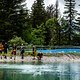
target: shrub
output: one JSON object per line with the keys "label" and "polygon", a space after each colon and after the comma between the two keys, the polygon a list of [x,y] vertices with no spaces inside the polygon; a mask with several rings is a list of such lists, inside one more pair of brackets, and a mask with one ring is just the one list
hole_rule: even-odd
{"label": "shrub", "polygon": [[8,41],[10,45],[16,44],[16,45],[20,46],[21,44],[25,44],[25,41],[21,39],[23,38],[15,36],[10,40]]}

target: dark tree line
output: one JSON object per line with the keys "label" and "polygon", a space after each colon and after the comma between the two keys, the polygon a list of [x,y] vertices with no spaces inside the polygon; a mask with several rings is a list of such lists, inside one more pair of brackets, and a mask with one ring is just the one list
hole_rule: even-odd
{"label": "dark tree line", "polygon": [[[15,35],[22,38],[24,41],[30,44],[41,45],[80,45],[80,13],[77,13],[76,9],[75,11],[76,0],[64,0],[65,2],[64,9],[65,7],[64,14],[61,18],[59,7],[59,1],[57,0],[56,1],[55,5],[52,4],[46,7],[45,8],[44,0],[35,0],[31,8],[31,12],[26,6],[25,0],[0,0],[0,40],[3,40],[8,41],[14,37],[14,35]],[[76,20],[75,15],[77,15],[79,16]]]}
{"label": "dark tree line", "polygon": [[20,4],[26,0],[0,0],[0,38],[1,36],[0,40],[1,38],[7,40],[8,40],[12,38],[14,34],[15,35],[21,36],[21,34],[24,28],[24,25],[22,24],[24,24],[26,20],[25,19],[26,14],[27,16],[26,10],[23,9],[23,6],[25,5]]}

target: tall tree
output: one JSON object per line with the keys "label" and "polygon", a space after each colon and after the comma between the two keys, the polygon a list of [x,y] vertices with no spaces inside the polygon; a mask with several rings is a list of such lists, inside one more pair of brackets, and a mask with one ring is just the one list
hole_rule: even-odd
{"label": "tall tree", "polygon": [[56,0],[55,9],[54,16],[57,20],[56,25],[57,29],[56,27],[57,39],[57,45],[60,45],[60,34],[61,28],[59,23],[60,17],[59,9],[59,5],[58,0]]}
{"label": "tall tree", "polygon": [[38,0],[34,1],[34,2],[31,9],[32,9],[31,13],[32,25],[33,28],[37,28],[37,26],[39,26],[43,23],[45,22],[46,18],[46,16],[44,4],[44,0]]}
{"label": "tall tree", "polygon": [[46,42],[44,42],[45,35],[44,37],[45,29],[44,31],[45,27],[44,29],[44,24],[39,25],[41,26],[37,26],[37,30],[35,27],[31,33],[32,35],[32,41],[31,39],[32,43],[32,44],[37,45],[42,45]]}
{"label": "tall tree", "polygon": [[[55,45],[60,45],[60,27],[59,22],[60,18],[59,7],[58,0],[56,0],[56,1],[55,5],[51,5],[47,6],[46,13],[47,11],[47,17],[48,19],[55,18],[57,19],[56,26],[56,30],[57,40],[57,44]],[[48,29],[48,31],[49,31],[49,30]]]}
{"label": "tall tree", "polygon": [[54,18],[55,16],[58,20],[59,16],[59,5],[58,0],[56,0],[55,7]]}
{"label": "tall tree", "polygon": [[[79,30],[80,28],[79,29],[80,23],[80,13],[77,13],[78,16],[76,20],[76,24],[79,26],[77,26]],[[79,4],[79,6],[80,6],[80,5]]]}
{"label": "tall tree", "polygon": [[56,0],[56,1],[55,5],[51,4],[52,5],[47,6],[46,11],[47,12],[47,16],[49,19],[55,17],[58,19],[60,15],[59,8],[58,0]]}
{"label": "tall tree", "polygon": [[45,36],[45,43],[46,41],[45,45],[58,45],[57,40],[58,42],[57,37],[57,31],[56,30],[58,26],[57,23],[58,22],[56,18],[52,18],[46,21]]}
{"label": "tall tree", "polygon": [[[76,20],[75,18],[75,27],[76,25],[74,33],[75,35],[73,38],[73,43],[76,43],[73,45],[80,45],[80,13],[78,12],[77,11],[77,16],[78,16]],[[79,4],[79,6],[80,6],[80,5]]]}
{"label": "tall tree", "polygon": [[24,13],[23,9],[24,11],[23,7],[25,7],[21,4],[26,0],[2,0],[1,3],[0,7],[1,5],[0,9],[1,7],[0,12],[0,18],[1,16],[0,21],[1,25],[0,26],[1,27],[0,30],[0,35],[3,35],[3,39],[7,40],[13,37],[14,34],[19,35],[19,33],[21,33],[23,29],[23,25],[24,23],[25,17],[23,17]]}
{"label": "tall tree", "polygon": [[73,27],[72,29],[73,25],[73,22],[75,18],[75,11],[76,13],[75,8],[75,3],[76,5],[75,0],[64,0],[65,2],[65,7],[64,7],[66,10],[64,12],[65,15],[66,13],[65,18],[66,19],[68,24],[67,29],[68,34],[69,38],[67,39],[69,39],[69,43],[68,43],[70,46],[72,37],[72,33]]}
{"label": "tall tree", "polygon": [[55,8],[53,4],[52,4],[48,6],[47,6],[46,10],[47,14],[47,18],[49,19],[54,17]]}

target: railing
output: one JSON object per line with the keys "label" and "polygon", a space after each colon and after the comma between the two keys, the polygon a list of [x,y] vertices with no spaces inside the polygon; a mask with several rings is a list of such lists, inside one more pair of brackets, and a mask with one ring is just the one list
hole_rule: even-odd
{"label": "railing", "polygon": [[36,49],[42,49],[40,50],[45,49],[43,50],[50,49],[80,49],[80,46],[75,46],[69,45],[67,46],[36,46]]}
{"label": "railing", "polygon": [[[39,51],[40,52],[42,50],[53,50],[51,51],[50,51],[47,53],[51,52],[49,53],[54,52],[54,51],[55,49],[56,51],[55,52],[59,52],[58,51],[57,49],[80,49],[80,46],[69,46],[71,45],[67,46],[37,46],[39,45],[35,46],[36,48],[37,53]],[[29,47],[28,46],[24,46],[25,53],[32,53],[33,51],[33,46]],[[20,47],[22,46],[17,46],[17,53],[20,53]],[[9,50],[12,50],[12,47],[9,47]],[[64,50],[62,51],[60,52],[64,52]],[[65,51],[66,51],[67,50],[65,50]],[[79,51],[80,50],[78,50],[78,51]],[[46,54],[46,51],[45,52]]]}

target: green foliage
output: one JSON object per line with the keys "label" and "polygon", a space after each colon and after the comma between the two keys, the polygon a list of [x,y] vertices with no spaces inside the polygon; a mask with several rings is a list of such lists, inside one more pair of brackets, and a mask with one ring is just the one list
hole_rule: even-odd
{"label": "green foliage", "polygon": [[66,10],[64,12],[66,20],[68,24],[67,29],[68,29],[67,33],[68,37],[68,44],[71,45],[72,39],[72,35],[73,27],[72,29],[73,25],[72,24],[75,19],[75,12],[76,14],[75,5],[75,0],[64,0],[65,2],[65,8]]}
{"label": "green foliage", "polygon": [[33,3],[31,10],[32,8],[31,14],[31,18],[32,26],[33,28],[37,28],[37,26],[39,26],[44,22],[46,21],[46,13],[44,5],[44,0],[38,0],[34,1],[34,5]]}
{"label": "green foliage", "polygon": [[28,43],[31,43],[32,34],[31,36],[31,30],[24,30],[22,34],[22,38]]}
{"label": "green foliage", "polygon": [[50,5],[48,6],[47,6],[46,10],[48,20],[49,19],[54,17],[54,13],[55,9],[54,5]]}
{"label": "green foliage", "polygon": [[22,5],[23,2],[25,2],[25,0],[0,0],[0,35],[4,36],[2,37],[1,38],[7,41],[12,38],[14,34],[20,36],[21,36],[22,31],[23,31],[25,20],[25,13],[26,13],[23,7],[26,5],[24,4]]}
{"label": "green foliage", "polygon": [[41,26],[37,26],[37,29],[33,29],[32,33],[31,31],[32,37],[32,43],[35,45],[43,45],[44,43],[44,32],[45,34],[44,28],[44,24],[41,24]]}
{"label": "green foliage", "polygon": [[75,6],[75,0],[64,0],[65,2],[65,7],[66,11],[65,9],[64,14],[66,14],[66,16],[65,16],[68,21],[69,21],[70,25],[73,25],[71,24],[72,20],[76,19],[75,18],[75,11],[76,13]]}
{"label": "green foliage", "polygon": [[25,43],[25,41],[21,39],[21,37],[14,36],[11,40],[8,41],[10,45],[17,44],[15,45],[20,45]]}
{"label": "green foliage", "polygon": [[32,34],[31,36],[32,28],[32,26],[31,25],[29,16],[28,16],[24,25],[24,30],[22,32],[22,39],[24,39],[27,43],[31,43]]}
{"label": "green foliage", "polygon": [[[0,0],[0,41],[3,40],[8,41],[9,39],[10,44],[16,43],[17,45],[21,45],[19,44],[24,43],[24,41],[30,44],[41,45],[70,45],[71,42],[73,46],[77,44],[80,45],[80,18],[78,17],[77,22],[79,26],[73,26],[72,24],[75,18],[75,11],[76,13],[75,6],[75,0],[64,0],[65,2],[65,8],[66,10],[64,12],[65,16],[64,17],[66,18],[61,19],[60,17],[58,5],[58,0],[56,0],[56,2],[54,6],[53,4],[48,6],[47,7],[45,10],[44,1],[45,0],[35,0],[33,4],[30,13],[27,9],[25,1],[27,0]],[[19,36],[21,37],[13,37],[14,35]],[[59,21],[62,24],[60,25],[59,26]],[[74,28],[74,32],[73,30]]]}
{"label": "green foliage", "polygon": [[46,10],[47,16],[48,19],[56,17],[58,20],[60,15],[59,8],[58,0],[56,0],[56,1],[55,5],[51,4],[52,5],[47,6]]}
{"label": "green foliage", "polygon": [[56,45],[57,43],[58,38],[57,40],[57,33],[58,35],[57,30],[59,25],[56,23],[58,22],[56,18],[51,18],[53,19],[48,19],[50,20],[46,21],[46,32],[45,37],[46,35],[45,42],[46,40],[46,45]]}

